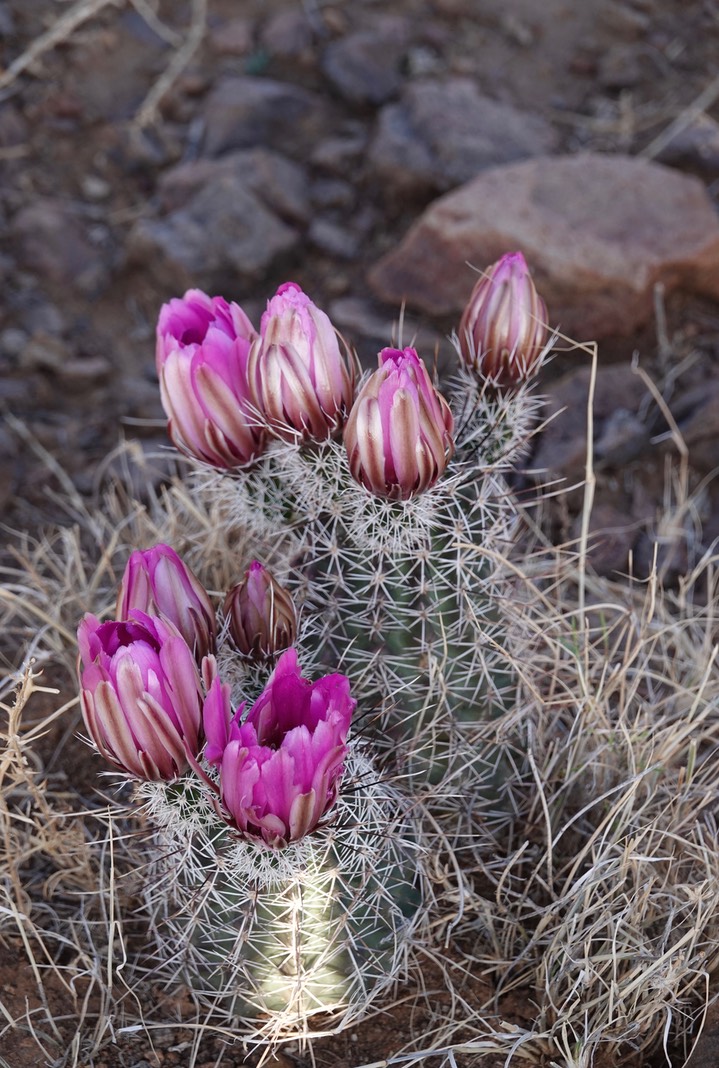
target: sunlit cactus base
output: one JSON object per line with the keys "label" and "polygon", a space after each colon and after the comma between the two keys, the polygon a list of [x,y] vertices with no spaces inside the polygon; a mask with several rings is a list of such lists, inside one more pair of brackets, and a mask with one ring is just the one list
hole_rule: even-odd
{"label": "sunlit cactus base", "polygon": [[426,875],[414,816],[408,815],[408,801],[389,785],[379,782],[376,768],[356,742],[348,756],[343,788],[327,825],[282,850],[272,850],[255,841],[229,840],[213,819],[210,807],[185,796],[182,788],[146,782],[138,791],[157,826],[147,878],[146,903],[157,940],[158,974],[168,980],[185,980],[213,1019],[240,1028],[248,1040],[275,1042],[311,1033],[339,1030],[363,1015],[374,1000],[407,972],[411,949],[421,943],[431,892]]}

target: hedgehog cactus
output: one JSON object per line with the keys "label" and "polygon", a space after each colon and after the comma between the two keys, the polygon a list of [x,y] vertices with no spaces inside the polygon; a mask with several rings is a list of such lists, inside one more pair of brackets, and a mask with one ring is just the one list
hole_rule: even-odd
{"label": "hedgehog cactus", "polygon": [[[400,974],[427,921],[431,891],[425,868],[427,810],[453,794],[496,793],[508,771],[480,739],[479,728],[506,708],[514,684],[503,603],[513,592],[503,563],[518,517],[504,475],[523,450],[538,409],[530,384],[544,353],[545,313],[520,253],[496,263],[476,286],[455,343],[461,363],[445,398],[414,348],[382,350],[378,368],[355,389],[354,367],[329,320],[293,282],[279,288],[256,333],[239,306],[193,291],[163,307],[158,326],[157,359],[171,437],[199,468],[190,488],[200,503],[214,495],[230,526],[245,530],[247,551],[258,558],[225,597],[223,625],[196,577],[165,545],[131,556],[112,624],[90,619],[81,624],[83,711],[97,750],[139,783],[135,791],[152,829],[144,871],[147,905],[167,976],[187,977],[199,1000],[262,1041],[304,1032],[317,1013],[333,1028],[347,1025]],[[313,684],[300,675],[299,660],[318,678]],[[271,558],[282,583],[258,560]],[[347,737],[356,704],[354,737]]]}

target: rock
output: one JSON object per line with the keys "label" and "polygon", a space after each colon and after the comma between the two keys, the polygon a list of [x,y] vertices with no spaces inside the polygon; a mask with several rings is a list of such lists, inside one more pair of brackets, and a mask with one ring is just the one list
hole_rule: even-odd
{"label": "rock", "polygon": [[100,201],[108,198],[112,191],[112,187],[110,183],[101,177],[91,174],[87,174],[81,178],[81,190],[84,197],[92,201]]}
{"label": "rock", "polygon": [[229,154],[218,160],[200,160],[178,165],[165,173],[159,183],[160,210],[164,213],[174,212],[185,205],[205,187],[228,181],[243,187],[281,217],[293,223],[306,223],[310,215],[308,185],[305,173],[301,167],[282,156],[265,148],[254,148]]}
{"label": "rock", "polygon": [[661,149],[656,158],[660,162],[673,166],[688,168],[710,177],[719,174],[719,123],[705,113],[701,113],[685,126]]}
{"label": "rock", "polygon": [[635,87],[641,83],[643,76],[639,53],[633,45],[616,44],[610,47],[600,60],[598,67],[598,77],[599,83],[605,90],[617,91]]}
{"label": "rock", "polygon": [[447,339],[436,332],[420,326],[408,316],[404,316],[402,322],[402,336],[400,340],[398,320],[384,314],[382,310],[363,297],[346,296],[333,301],[329,308],[329,314],[333,323],[347,339],[351,346],[359,348],[365,366],[374,369],[377,365],[377,353],[383,348],[398,345],[413,345],[429,366],[433,365],[435,351],[439,351],[438,374],[443,374],[451,364],[453,350]]}
{"label": "rock", "polygon": [[[627,573],[629,554],[636,542],[641,530],[641,523],[633,519],[625,509],[619,508],[609,500],[600,500],[595,501],[590,520],[590,531],[587,547],[587,553],[589,564],[597,574],[609,576],[616,572]],[[571,535],[575,541],[580,538],[582,519],[580,514],[572,526]]]}
{"label": "rock", "polygon": [[637,10],[624,3],[610,2],[601,9],[600,16],[601,23],[616,36],[620,36],[628,40],[637,40],[645,35],[651,24],[651,20],[648,14]]}
{"label": "rock", "polygon": [[17,244],[17,253],[20,264],[48,282],[65,285],[69,284],[86,294],[96,293],[107,280],[107,270],[99,250],[91,246],[80,223],[67,204],[48,198],[38,198],[17,213],[11,222],[11,234]]}
{"label": "rock", "polygon": [[714,472],[719,464],[719,382],[709,381],[681,397],[679,403],[673,407],[673,413],[678,422],[679,430],[689,450],[689,459],[693,467],[704,473]]}
{"label": "rock", "polygon": [[323,53],[321,64],[323,72],[334,88],[350,103],[362,105],[377,105],[385,102],[398,91],[402,83],[402,75],[400,67],[407,41],[406,25],[404,21],[392,16],[376,19],[372,28],[351,33],[328,45]]}
{"label": "rock", "polygon": [[270,56],[291,57],[301,56],[311,49],[313,42],[312,28],[305,11],[289,9],[278,11],[268,19],[261,32],[260,41],[262,46]]}
{"label": "rock", "polygon": [[[542,417],[548,420],[532,460],[532,468],[540,472],[540,479],[563,477],[570,481],[583,476],[586,462],[587,407],[590,381],[590,367],[584,366],[571,371],[554,383],[548,393]],[[624,465],[639,454],[646,443],[648,434],[635,414],[646,392],[643,382],[627,363],[598,367],[594,397],[594,459],[605,466]]]}
{"label": "rock", "polygon": [[355,205],[357,197],[356,188],[351,183],[334,178],[319,178],[312,183],[311,192],[311,197],[313,204],[323,208],[337,208],[350,209]]}
{"label": "rock", "polygon": [[0,107],[0,147],[5,148],[22,145],[28,139],[28,127],[24,116],[12,102],[4,102]]}
{"label": "rock", "polygon": [[377,130],[370,148],[370,159],[379,178],[397,194],[404,195],[447,190],[466,181],[488,167],[551,152],[557,141],[555,132],[547,122],[538,116],[530,115],[481,95],[473,79],[453,78],[446,81],[424,80],[410,83],[404,90],[399,103],[385,106],[379,116]]}
{"label": "rock", "polygon": [[0,352],[6,357],[13,361],[20,357],[28,341],[28,334],[23,330],[16,327],[9,327],[0,332]]}
{"label": "rock", "polygon": [[221,55],[246,56],[253,50],[255,26],[249,18],[237,17],[221,22],[212,28],[209,35],[210,44],[214,51]]}
{"label": "rock", "polygon": [[146,263],[160,280],[177,291],[195,285],[211,289],[222,289],[227,281],[260,277],[277,257],[291,250],[299,240],[298,226],[304,226],[310,216],[307,180],[302,168],[276,153],[263,148],[233,152],[219,160],[201,160],[176,166],[164,175],[159,186],[160,219],[141,219],[131,232],[128,244],[128,263],[134,264]]}
{"label": "rock", "polygon": [[127,258],[130,265],[147,267],[160,283],[177,293],[194,286],[219,293],[241,281],[261,277],[277,257],[290,251],[299,242],[299,232],[285,223],[262,203],[260,198],[233,174],[225,172],[208,181],[184,206],[159,219],[144,219],[137,222],[128,239]]}
{"label": "rock", "polygon": [[314,93],[295,85],[261,77],[227,75],[220,79],[206,101],[204,111],[205,126],[204,153],[209,156],[217,156],[232,149],[261,145],[277,147],[284,153],[301,152],[304,144],[317,138],[325,112],[323,100]]}
{"label": "rock", "polygon": [[355,259],[358,251],[358,240],[347,228],[328,219],[317,217],[312,221],[307,234],[308,240],[321,251],[335,258],[349,260]]}
{"label": "rock", "polygon": [[367,137],[363,129],[352,129],[344,135],[321,140],[314,148],[310,158],[313,165],[325,171],[344,176],[357,169],[360,164],[360,158],[365,155],[367,144]]}
{"label": "rock", "polygon": [[369,272],[370,285],[380,299],[399,305],[403,300],[433,315],[461,314],[475,280],[466,263],[484,267],[509,250],[522,249],[530,264],[539,290],[548,304],[550,321],[559,324],[564,333],[582,340],[630,334],[652,316],[654,285],[662,282],[667,293],[679,288],[718,299],[719,295],[719,221],[705,187],[697,179],[641,159],[588,153],[566,158],[543,158],[492,169],[430,205],[397,248],[382,258]]}
{"label": "rock", "polygon": [[21,353],[20,365],[26,370],[44,369],[56,372],[66,365],[71,358],[71,352],[67,344],[58,337],[38,331],[28,340]]}

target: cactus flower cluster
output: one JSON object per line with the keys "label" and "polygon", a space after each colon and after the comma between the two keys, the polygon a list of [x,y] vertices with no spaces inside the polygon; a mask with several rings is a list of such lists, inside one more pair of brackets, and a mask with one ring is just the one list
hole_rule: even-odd
{"label": "cactus flower cluster", "polygon": [[[206,987],[208,1009],[226,1005],[230,1023],[237,1005],[276,1035],[286,1025],[288,1004],[298,1005],[298,1033],[307,1034],[307,1015],[347,1008],[347,1021],[398,975],[431,892],[423,863],[422,812],[429,796],[445,805],[501,783],[510,766],[486,750],[481,728],[511,705],[513,667],[503,648],[509,639],[502,613],[512,594],[498,561],[512,539],[517,515],[504,473],[520,452],[538,410],[530,386],[546,352],[547,313],[520,252],[505,255],[478,279],[454,338],[460,364],[445,396],[415,348],[382,348],[376,369],[358,379],[355,359],[326,314],[294,283],[287,282],[270,298],[257,330],[239,305],[193,289],[163,305],[157,327],[157,369],[170,438],[202,475],[186,483],[199,515],[210,500],[219,521],[243,530],[249,567],[217,601],[173,548],[163,544],[131,553],[122,578],[112,621],[85,616],[78,631],[82,715],[92,742],[102,756],[136,783],[136,795],[157,819],[157,857],[148,863],[156,887],[169,885],[169,896],[149,898],[152,930],[167,929],[188,974]],[[182,858],[168,880],[167,857]],[[211,558],[202,571],[219,584]],[[224,565],[236,550],[228,534]]]}
{"label": "cactus flower cluster", "polygon": [[335,802],[347,747],[346,742],[354,706],[346,676],[332,673],[312,683],[302,677],[295,648],[296,614],[290,594],[258,560],[252,563],[243,581],[227,593],[226,609],[239,650],[254,659],[270,660],[284,650],[266,686],[245,717],[245,702],[231,714],[229,686],[221,681],[213,654],[218,625],[210,598],[192,571],[172,548],[162,543],[148,550],[134,552],[128,561],[117,598],[116,619],[103,623],[90,613],[79,623],[78,636],[82,712],[88,732],[99,753],[130,777],[148,781],[175,782],[204,755],[207,764],[220,768],[219,788],[209,778],[205,782],[220,794],[222,818],[244,836],[278,848],[309,834]]}

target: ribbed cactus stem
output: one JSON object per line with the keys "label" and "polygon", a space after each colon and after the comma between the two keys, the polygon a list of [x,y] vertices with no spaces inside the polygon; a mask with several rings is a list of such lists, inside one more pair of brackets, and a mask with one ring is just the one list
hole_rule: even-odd
{"label": "ribbed cactus stem", "polygon": [[[351,744],[342,792],[327,824],[282,850],[217,833],[217,818],[209,801],[199,802],[184,781],[170,788],[160,783],[143,783],[138,792],[155,827],[147,876],[147,903],[167,978],[185,977],[203,1006],[220,1009],[227,1019],[252,1029],[256,1037],[275,1042],[311,1030],[310,1018],[319,1014],[330,1027],[362,1015],[373,1000],[405,972],[410,949],[426,921],[431,892],[424,870],[416,817],[393,788],[380,780],[379,772],[361,745]],[[166,946],[178,947],[168,962]]]}

